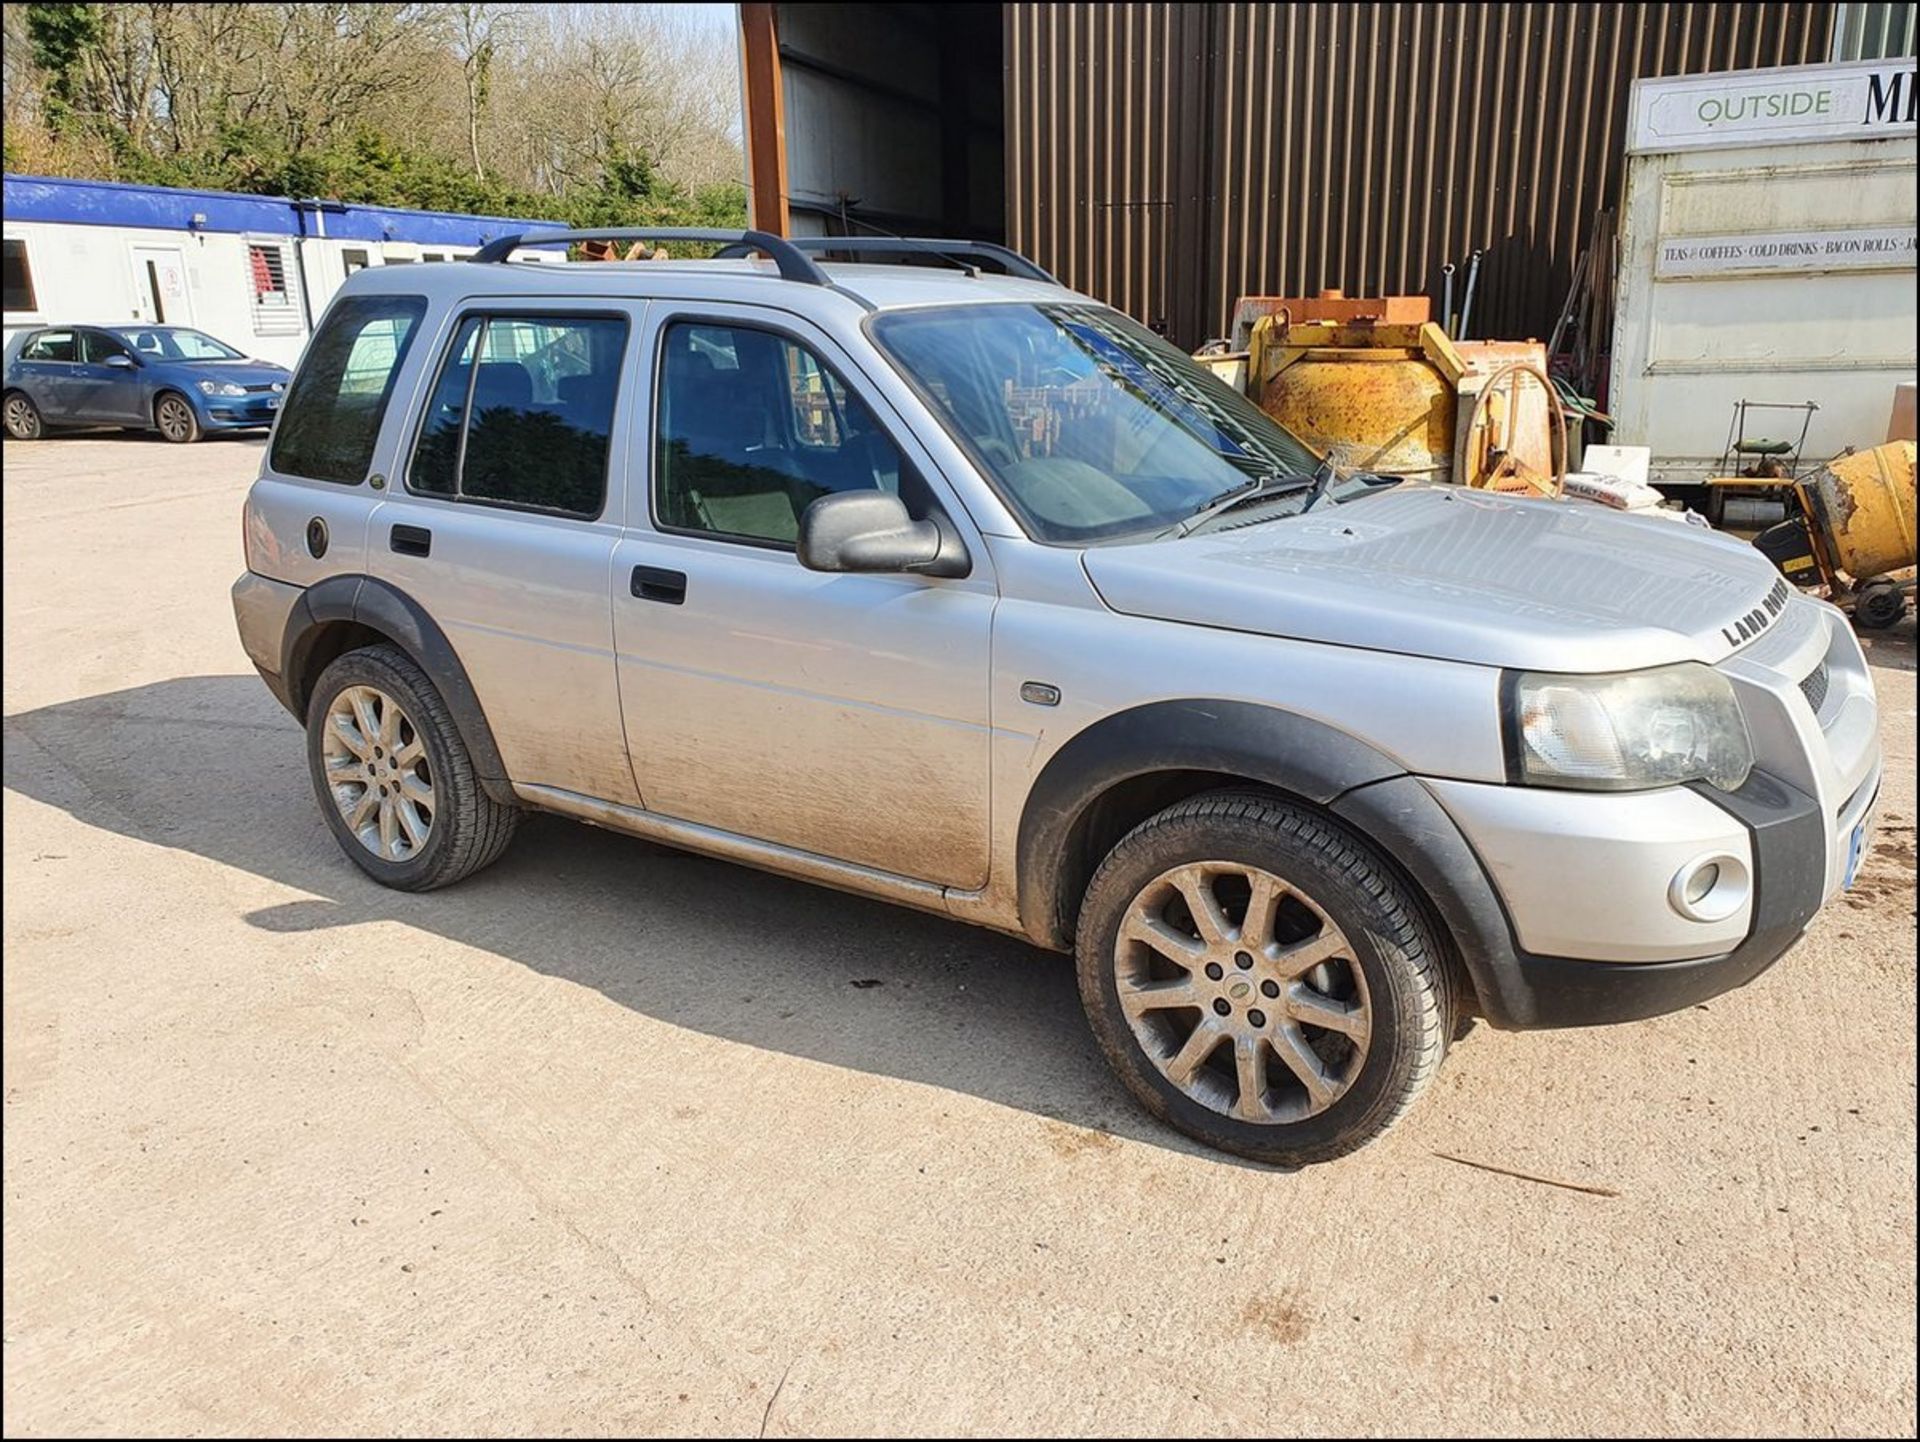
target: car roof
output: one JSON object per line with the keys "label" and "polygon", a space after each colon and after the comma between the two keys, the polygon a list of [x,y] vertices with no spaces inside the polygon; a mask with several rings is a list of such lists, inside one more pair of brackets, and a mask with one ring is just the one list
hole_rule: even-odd
{"label": "car roof", "polygon": [[565,298],[622,296],[759,303],[806,314],[821,309],[880,311],[911,307],[1019,302],[1094,302],[1057,284],[946,267],[823,262],[819,267],[832,284],[825,286],[781,278],[773,262],[755,258],[644,261],[589,261],[549,263],[455,261],[372,267],[356,271],[343,288],[344,293],[408,293],[457,302],[469,297]]}

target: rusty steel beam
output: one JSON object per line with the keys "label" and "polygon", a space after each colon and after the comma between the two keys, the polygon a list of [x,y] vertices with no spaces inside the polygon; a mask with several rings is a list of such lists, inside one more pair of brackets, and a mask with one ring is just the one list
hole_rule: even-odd
{"label": "rusty steel beam", "polygon": [[781,237],[789,234],[784,103],[775,4],[743,3],[740,8],[742,57],[744,125],[749,175],[749,217],[753,227]]}

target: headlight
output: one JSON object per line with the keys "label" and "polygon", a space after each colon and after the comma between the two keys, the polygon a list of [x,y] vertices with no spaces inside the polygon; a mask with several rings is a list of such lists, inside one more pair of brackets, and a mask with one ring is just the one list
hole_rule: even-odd
{"label": "headlight", "polygon": [[1684,663],[1637,672],[1590,676],[1519,673],[1512,680],[1510,725],[1520,780],[1532,784],[1596,790],[1638,790],[1705,780],[1721,790],[1736,790],[1746,779],[1754,761],[1750,740],[1731,685],[1719,672],[1700,663]]}
{"label": "headlight", "polygon": [[247,392],[244,386],[230,382],[203,380],[198,383],[198,388],[207,396],[236,397],[244,396]]}

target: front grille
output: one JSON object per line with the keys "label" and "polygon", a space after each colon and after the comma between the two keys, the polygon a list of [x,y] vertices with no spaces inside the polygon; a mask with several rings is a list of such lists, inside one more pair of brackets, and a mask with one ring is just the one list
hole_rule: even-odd
{"label": "front grille", "polygon": [[1820,713],[1828,693],[1830,676],[1828,664],[1823,660],[1799,682],[1799,687],[1816,716]]}

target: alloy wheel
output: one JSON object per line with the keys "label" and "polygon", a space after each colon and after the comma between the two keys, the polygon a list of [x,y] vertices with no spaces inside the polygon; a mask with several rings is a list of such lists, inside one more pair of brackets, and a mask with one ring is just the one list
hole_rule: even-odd
{"label": "alloy wheel", "polygon": [[157,424],[163,435],[170,441],[181,441],[191,434],[195,420],[187,403],[175,397],[162,398],[157,407]]}
{"label": "alloy wheel", "polygon": [[323,763],[327,788],[348,829],[369,852],[387,862],[405,862],[419,854],[431,835],[436,804],[432,772],[423,738],[398,703],[377,688],[357,684],[341,690],[328,708],[323,737]]}
{"label": "alloy wheel", "polygon": [[1244,1122],[1273,1124],[1297,1121],[1326,1110],[1352,1087],[1365,1065],[1373,1024],[1365,977],[1346,936],[1322,907],[1296,886],[1264,869],[1234,862],[1202,861],[1171,868],[1136,893],[1119,928],[1114,955],[1116,989],[1123,1013],[1145,1054],[1168,1081],[1202,1106]]}
{"label": "alloy wheel", "polygon": [[5,405],[4,422],[7,433],[17,439],[33,439],[38,437],[41,428],[39,416],[36,409],[26,397],[17,394],[7,398]]}

